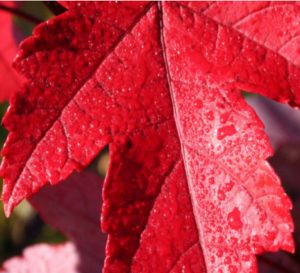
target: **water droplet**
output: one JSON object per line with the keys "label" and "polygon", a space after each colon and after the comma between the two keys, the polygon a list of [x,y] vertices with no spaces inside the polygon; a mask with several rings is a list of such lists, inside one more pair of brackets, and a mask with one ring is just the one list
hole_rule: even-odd
{"label": "water droplet", "polygon": [[236,237],[231,237],[230,236],[229,241],[231,245],[235,245],[239,242],[238,241]]}
{"label": "water droplet", "polygon": [[231,191],[234,185],[235,184],[231,181],[227,183],[226,182],[225,187],[226,191],[229,191],[227,192]]}
{"label": "water droplet", "polygon": [[225,265],[226,264],[230,264],[231,262],[231,257],[227,256],[224,260]]}
{"label": "water droplet", "polygon": [[237,273],[238,271],[237,267],[233,265],[229,265],[228,269],[229,267],[229,272],[232,273]]}
{"label": "water droplet", "polygon": [[221,123],[225,123],[228,119],[230,115],[230,112],[229,112],[222,114],[220,117],[220,119]]}
{"label": "water droplet", "polygon": [[223,255],[223,250],[222,249],[218,249],[216,253],[216,254],[218,257],[222,257]]}
{"label": "water droplet", "polygon": [[210,184],[214,184],[215,182],[215,181],[214,177],[210,177],[208,180]]}
{"label": "water droplet", "polygon": [[203,106],[203,102],[201,100],[197,99],[195,102],[195,104],[196,108],[201,109]]}
{"label": "water droplet", "polygon": [[277,235],[275,231],[268,231],[266,234],[266,238],[271,241],[274,241],[276,237],[276,235]]}
{"label": "water droplet", "polygon": [[224,244],[224,242],[225,240],[223,235],[217,238],[217,243],[220,245]]}
{"label": "water droplet", "polygon": [[226,197],[226,196],[223,190],[219,189],[218,192],[218,198],[220,201],[224,201]]}
{"label": "water droplet", "polygon": [[246,261],[250,261],[250,255],[242,255],[242,260],[248,262]]}
{"label": "water droplet", "polygon": [[234,208],[228,215],[227,219],[229,224],[229,227],[235,230],[237,230],[241,229],[243,225],[241,221],[241,219],[240,212],[238,208]]}
{"label": "water droplet", "polygon": [[218,129],[217,136],[218,139],[221,140],[228,136],[230,136],[236,133],[236,128],[232,125],[227,125],[229,126],[225,126]]}

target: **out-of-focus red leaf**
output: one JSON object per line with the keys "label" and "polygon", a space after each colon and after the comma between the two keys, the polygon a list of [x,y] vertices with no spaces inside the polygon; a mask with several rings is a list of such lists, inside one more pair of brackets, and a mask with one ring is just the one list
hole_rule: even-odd
{"label": "out-of-focus red leaf", "polygon": [[291,203],[283,191],[278,178],[265,160],[272,152],[262,124],[240,93],[240,89],[258,93],[279,101],[299,104],[300,80],[299,57],[295,49],[300,21],[300,9],[297,4],[289,3],[220,3],[192,2],[78,3],[66,2],[69,11],[36,28],[32,37],[24,41],[15,65],[28,79],[28,85],[15,98],[4,120],[4,124],[10,133],[4,148],[1,174],[4,179],[3,199],[7,216],[18,202],[36,192],[48,182],[54,184],[65,178],[75,169],[81,169],[89,163],[106,144],[110,145],[111,157],[108,175],[104,186],[103,229],[109,234],[104,272],[232,272],[256,272],[255,254],[282,249],[293,251],[291,233],[293,226],[290,216]]}
{"label": "out-of-focus red leaf", "polygon": [[45,222],[56,228],[73,241],[76,247],[79,258],[78,265],[78,272],[83,273],[96,273],[101,272],[104,259],[104,251],[106,236],[99,230],[99,218],[101,203],[101,192],[102,182],[100,178],[91,172],[83,172],[74,174],[64,182],[53,187],[49,186],[44,187],[41,191],[30,199],[31,203],[40,214]]}
{"label": "out-of-focus red leaf", "polygon": [[3,268],[0,271],[2,273],[67,273],[79,273],[78,269],[79,257],[76,247],[73,243],[64,243],[66,244],[54,245],[40,244],[27,248],[23,253],[22,257],[15,257],[8,260],[3,264]]}
{"label": "out-of-focus red leaf", "polygon": [[300,143],[300,111],[294,109],[287,105],[277,103],[263,97],[257,96],[251,96],[247,98],[247,102],[254,108],[259,117],[263,122],[265,126],[265,130],[269,137],[272,145],[274,149],[275,149],[287,144],[294,143],[292,144]]}
{"label": "out-of-focus red leaf", "polygon": [[[12,67],[12,62],[15,57],[17,53],[17,42],[16,35],[20,35],[16,31],[13,26],[13,15],[6,11],[0,9],[0,35],[1,39],[0,46],[0,102],[2,102],[9,99],[13,94],[17,92],[20,87],[21,78]],[[14,7],[16,5],[12,2],[1,2],[1,5],[5,5],[10,7]]]}
{"label": "out-of-focus red leaf", "polygon": [[300,272],[300,268],[299,261],[286,253],[282,252],[277,252],[279,253],[266,254],[263,256],[259,257],[259,272],[264,273],[296,273]]}
{"label": "out-of-focus red leaf", "polygon": [[99,229],[99,209],[101,205],[101,197],[100,190],[102,186],[102,181],[96,174],[87,171],[80,173],[76,173],[59,185],[53,186],[46,186],[37,194],[30,199],[30,202],[46,222],[59,230],[65,235],[72,240],[72,243],[68,243],[61,245],[52,245],[41,244],[30,247],[25,250],[22,257],[12,258],[4,263],[2,273],[21,273],[25,272],[36,273],[96,273],[101,272],[104,259],[104,249],[106,237]]}

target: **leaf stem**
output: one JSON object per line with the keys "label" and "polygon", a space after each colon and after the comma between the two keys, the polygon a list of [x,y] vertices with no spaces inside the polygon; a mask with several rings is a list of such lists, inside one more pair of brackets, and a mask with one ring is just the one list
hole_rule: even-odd
{"label": "leaf stem", "polygon": [[62,5],[55,1],[43,1],[43,4],[55,15],[59,15],[65,12],[66,10]]}
{"label": "leaf stem", "polygon": [[36,25],[42,23],[43,21],[33,16],[22,11],[18,9],[13,7],[9,7],[5,5],[1,4],[0,5],[0,10],[7,11],[5,12],[11,13],[19,17],[32,23]]}

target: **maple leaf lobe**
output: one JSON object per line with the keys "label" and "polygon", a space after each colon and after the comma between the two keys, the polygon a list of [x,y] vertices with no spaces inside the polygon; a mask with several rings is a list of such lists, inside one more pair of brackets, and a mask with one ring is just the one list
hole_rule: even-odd
{"label": "maple leaf lobe", "polygon": [[[293,228],[289,212],[291,204],[280,185],[278,178],[265,160],[273,153],[261,123],[254,112],[246,103],[239,90],[243,89],[261,94],[280,101],[298,104],[299,72],[296,62],[292,62],[277,48],[262,40],[261,36],[251,36],[243,27],[247,22],[226,21],[217,8],[223,5],[234,14],[239,4],[212,3],[122,3],[92,3],[66,4],[71,10],[36,28],[33,36],[22,43],[20,56],[15,65],[30,80],[23,93],[17,96],[4,120],[5,126],[11,131],[3,152],[2,175],[5,181],[3,195],[7,213],[23,198],[35,192],[47,182],[56,183],[70,174],[72,170],[85,167],[106,144],[110,144],[110,167],[105,183],[102,227],[109,234],[104,272],[179,272],[184,268],[189,272],[213,272],[217,269],[233,272],[256,272],[255,254],[281,248],[292,251],[293,247],[290,233]],[[250,13],[262,6],[254,5],[243,13]],[[27,111],[19,114],[20,104],[26,105]],[[276,13],[272,16],[281,16],[282,12]]]}

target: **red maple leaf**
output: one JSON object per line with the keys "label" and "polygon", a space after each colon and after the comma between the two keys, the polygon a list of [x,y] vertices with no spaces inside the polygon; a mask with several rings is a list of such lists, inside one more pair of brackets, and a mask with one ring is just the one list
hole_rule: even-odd
{"label": "red maple leaf", "polygon": [[36,28],[33,36],[23,42],[15,67],[28,78],[27,86],[13,101],[3,123],[10,132],[4,148],[1,174],[4,179],[3,199],[7,216],[18,202],[36,192],[48,182],[54,184],[65,178],[75,169],[83,169],[107,143],[110,148],[110,165],[104,188],[102,227],[109,234],[106,253],[105,272],[256,272],[254,254],[281,249],[293,251],[291,233],[293,227],[290,215],[291,203],[282,189],[278,178],[265,160],[272,152],[262,124],[243,98],[239,90],[258,93],[279,101],[297,105],[300,82],[299,57],[297,45],[300,16],[300,9],[297,4],[264,2],[254,3],[157,2],[115,3],[70,3],[65,3],[69,11]]}

